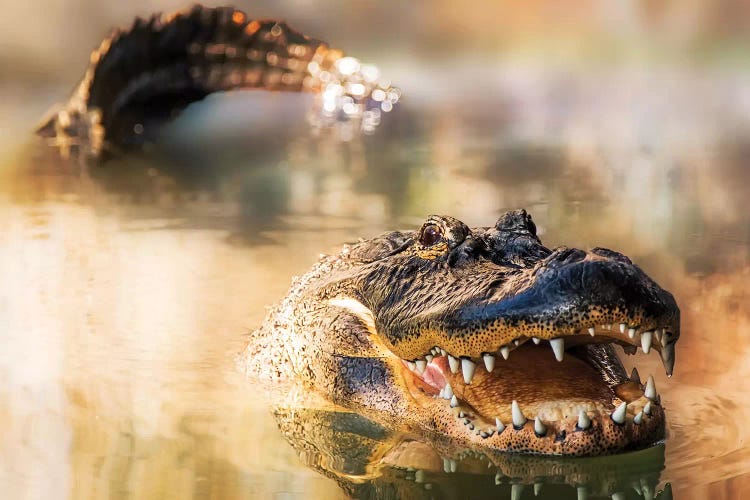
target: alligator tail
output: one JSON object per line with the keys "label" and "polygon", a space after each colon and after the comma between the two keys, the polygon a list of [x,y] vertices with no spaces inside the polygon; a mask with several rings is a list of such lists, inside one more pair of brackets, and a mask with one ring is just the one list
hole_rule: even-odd
{"label": "alligator tail", "polygon": [[343,54],[322,42],[307,37],[289,28],[285,23],[272,20],[253,20],[240,10],[228,7],[212,8],[195,6],[167,16],[157,14],[147,20],[138,18],[129,30],[116,30],[92,53],[89,67],[67,103],[50,113],[36,131],[40,135],[57,139],[71,139],[86,143],[95,156],[103,150],[123,150],[141,145],[153,127],[173,117],[188,105],[214,92],[236,89],[258,89],[292,91],[317,90],[321,82],[312,76],[308,67],[323,68],[332,66]]}

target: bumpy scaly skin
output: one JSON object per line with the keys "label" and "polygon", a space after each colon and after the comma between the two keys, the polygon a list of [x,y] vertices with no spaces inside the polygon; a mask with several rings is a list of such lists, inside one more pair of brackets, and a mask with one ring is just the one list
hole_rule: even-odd
{"label": "bumpy scaly skin", "polygon": [[257,88],[299,91],[303,89],[308,63],[315,57],[325,60],[327,47],[292,30],[284,23],[271,20],[251,20],[241,11],[231,8],[206,8],[198,5],[187,10],[164,16],[157,14],[147,20],[137,19],[129,30],[114,30],[91,55],[89,68],[68,102],[59,110],[55,110],[39,127],[39,134],[59,138],[76,137],[88,140],[95,155],[106,149],[125,149],[139,144],[151,134],[148,128],[171,117],[190,103],[202,99],[211,93],[238,88]]}
{"label": "bumpy scaly skin", "polygon": [[[318,285],[334,274],[345,274],[355,269],[359,260],[346,245],[339,256],[324,256],[308,273],[296,279],[284,300],[270,311],[262,327],[254,333],[244,356],[247,372],[262,378],[301,381],[312,386],[324,388],[324,392],[335,402],[357,408],[371,409],[392,414],[404,414],[408,412],[404,384],[393,370],[393,360],[382,359],[382,350],[372,343],[367,326],[360,318],[328,305],[328,300],[342,294],[354,292],[349,283],[331,284],[331,289],[318,295]],[[361,385],[367,387],[367,391],[361,391]]]}
{"label": "bumpy scaly skin", "polygon": [[[339,255],[323,257],[307,274],[295,280],[287,297],[270,312],[264,324],[253,336],[244,357],[247,371],[256,377],[294,380],[318,389],[336,403],[391,423],[395,416],[400,427],[439,440],[442,436],[465,446],[517,452],[568,455],[593,455],[646,447],[664,436],[664,413],[657,396],[646,394],[640,380],[630,382],[608,341],[630,346],[638,343],[637,335],[665,331],[652,346],[661,353],[669,372],[674,362],[674,346],[679,336],[679,311],[672,297],[621,254],[600,248],[587,252],[564,248],[549,251],[538,239],[531,218],[522,210],[503,215],[494,227],[470,229],[451,217],[431,217],[419,232],[393,232],[343,248]],[[527,360],[532,336],[536,342],[564,337],[590,366],[595,366],[598,385],[610,396],[586,398],[571,395],[551,409],[545,400],[561,383],[564,394],[570,394],[570,387],[548,362],[534,367],[543,384],[516,374],[504,383],[501,375],[494,376],[482,366],[481,356],[505,347]],[[423,360],[436,346],[455,356],[479,365],[473,385],[463,384],[460,375],[449,375],[446,356],[429,356],[426,364],[441,370],[462,403],[455,409],[436,395],[445,382],[434,385],[406,367],[411,360]],[[543,435],[536,432],[532,413],[526,423],[512,425],[511,398],[546,420]],[[632,337],[614,330],[597,333],[596,337],[576,333],[602,321],[632,329]],[[574,419],[553,417],[557,412],[578,412],[582,407],[592,420],[581,430]],[[579,361],[569,365],[575,376],[593,377],[591,369]],[[498,399],[491,418],[476,411],[477,404]],[[610,413],[623,402],[627,403],[618,423]],[[506,425],[501,433],[496,431],[493,416]]]}
{"label": "bumpy scaly skin", "polygon": [[[343,58],[343,52],[293,30],[282,21],[251,19],[242,11],[229,7],[210,8],[198,5],[169,15],[156,14],[147,20],[139,19],[127,30],[114,30],[91,55],[89,67],[67,103],[51,110],[38,127],[38,134],[52,138],[64,153],[71,145],[82,146],[94,157],[135,149],[154,139],[159,126],[176,115],[189,104],[216,92],[240,89],[320,92],[327,84],[321,79],[325,73],[330,81],[341,76],[335,63]],[[369,97],[365,92],[354,96],[353,102]],[[379,82],[371,80],[363,83],[374,87]],[[356,79],[367,75],[346,73]],[[348,97],[348,89],[342,88],[342,94]]]}

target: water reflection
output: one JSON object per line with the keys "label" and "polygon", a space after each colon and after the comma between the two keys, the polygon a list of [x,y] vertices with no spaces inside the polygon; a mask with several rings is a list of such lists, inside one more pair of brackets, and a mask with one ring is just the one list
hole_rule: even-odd
{"label": "water reflection", "polygon": [[[750,278],[750,226],[747,221],[747,145],[741,141],[717,142],[710,147],[654,143],[650,146],[523,137],[511,140],[533,120],[440,112],[434,108],[415,110],[404,105],[372,136],[341,142],[294,127],[296,117],[210,146],[166,141],[158,150],[97,165],[60,157],[36,143],[9,160],[0,198],[0,276],[0,319],[7,327],[0,362],[2,420],[6,428],[0,449],[0,483],[23,497],[54,496],[63,488],[74,498],[215,496],[225,498],[381,496],[448,497],[513,495],[513,484],[524,484],[523,496],[530,497],[537,482],[546,498],[575,498],[584,484],[591,497],[624,490],[628,498],[660,490],[670,481],[676,498],[734,498],[750,488],[750,455],[746,425],[750,412],[745,391],[750,359],[745,340],[750,336],[747,283]],[[421,443],[362,417],[313,404],[262,401],[255,386],[235,373],[233,357],[242,350],[245,334],[262,321],[265,306],[282,297],[292,275],[304,272],[321,251],[334,251],[340,243],[396,227],[416,227],[428,212],[448,212],[475,226],[491,223],[501,209],[527,207],[548,245],[605,246],[622,250],[677,296],[684,318],[674,379],[667,381],[656,356],[638,361],[640,373],[653,373],[668,412],[669,436],[664,446],[631,455],[586,461],[493,456],[492,463],[469,456],[457,458],[456,473],[445,473],[445,451],[434,443]],[[210,102],[192,113],[203,120],[223,104]],[[292,113],[305,114],[302,102]]]}
{"label": "water reflection", "polygon": [[[494,498],[501,497],[520,498],[525,489],[534,492],[534,496],[543,499],[602,497],[626,498],[635,492],[652,499],[664,464],[663,444],[637,453],[592,459],[568,459],[500,454],[483,455],[467,450],[447,456],[433,445],[411,439],[356,414],[312,409],[276,409],[274,413],[281,432],[300,455],[302,461],[322,474],[332,478],[352,498],[368,499],[385,498]],[[670,498],[671,484],[657,494],[656,498]]]}

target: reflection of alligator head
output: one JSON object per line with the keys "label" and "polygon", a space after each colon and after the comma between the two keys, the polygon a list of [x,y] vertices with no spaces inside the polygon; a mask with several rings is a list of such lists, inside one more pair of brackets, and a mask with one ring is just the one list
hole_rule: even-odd
{"label": "reflection of alligator head", "polygon": [[339,255],[325,257],[307,274],[295,281],[287,297],[271,311],[264,325],[254,334],[244,357],[248,373],[264,378],[298,380],[323,392],[331,401],[383,421],[399,420],[398,427],[467,448],[562,455],[596,455],[646,447],[665,437],[665,417],[651,377],[642,385],[636,371],[628,378],[614,349],[617,343],[633,354],[638,347],[659,352],[669,375],[673,369],[680,314],[673,298],[624,255],[598,247],[588,252],[570,248],[547,249],[541,244],[530,216],[521,210],[504,214],[493,227],[470,229],[455,218],[431,216],[419,231],[395,232],[345,247]]}
{"label": "reflection of alligator head", "polygon": [[480,454],[470,450],[441,450],[397,432],[355,413],[317,409],[277,408],[274,413],[281,432],[298,453],[305,464],[332,479],[351,497],[360,499],[391,498],[508,498],[520,498],[524,489],[533,490],[536,498],[546,499],[601,497],[624,499],[632,488],[645,498],[671,499],[671,488],[668,484],[663,491],[654,495],[664,463],[664,445],[628,454],[574,460],[558,457],[543,457],[493,452]]}
{"label": "reflection of alligator head", "polygon": [[380,81],[377,68],[365,65],[320,41],[308,37],[275,20],[253,20],[241,11],[230,7],[213,8],[197,5],[189,9],[169,15],[155,15],[148,20],[137,19],[129,30],[115,30],[91,55],[89,68],[67,103],[49,113],[37,129],[40,135],[52,138],[65,155],[70,146],[84,146],[93,156],[136,148],[154,140],[159,126],[190,104],[216,92],[240,89],[254,89],[315,92],[319,97],[314,123],[318,125],[334,125],[340,121],[357,122],[363,132],[371,132],[379,122],[381,113],[390,111],[400,95],[398,90]]}

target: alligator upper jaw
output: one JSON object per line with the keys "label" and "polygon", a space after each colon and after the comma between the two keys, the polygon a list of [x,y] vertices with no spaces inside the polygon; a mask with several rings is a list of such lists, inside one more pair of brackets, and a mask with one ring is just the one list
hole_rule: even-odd
{"label": "alligator upper jaw", "polygon": [[[467,442],[471,446],[510,451],[556,455],[597,455],[650,446],[664,437],[664,414],[652,375],[643,383],[636,370],[628,377],[615,351],[615,342],[624,345],[627,352],[635,352],[635,341],[641,340],[641,349],[648,354],[655,345],[662,353],[669,352],[664,332],[641,334],[639,339],[625,327],[620,333],[620,326],[603,325],[578,335],[562,336],[550,340],[523,339],[497,356],[486,354],[480,359],[450,355],[437,346],[423,359],[401,361],[404,378],[416,402],[432,414],[439,432]],[[669,359],[664,362],[671,369]]]}

